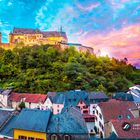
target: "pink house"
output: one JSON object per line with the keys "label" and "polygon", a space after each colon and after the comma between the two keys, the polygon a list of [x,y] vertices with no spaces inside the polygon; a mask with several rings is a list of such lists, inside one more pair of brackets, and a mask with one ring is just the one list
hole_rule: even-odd
{"label": "pink house", "polygon": [[60,94],[58,93],[53,99],[53,108],[52,106],[53,110],[53,114],[57,114],[61,113],[62,109],[64,108],[66,96],[65,98],[64,94]]}
{"label": "pink house", "polygon": [[81,98],[81,101],[80,99],[77,105],[77,106],[81,111],[82,114],[89,114],[89,107]]}

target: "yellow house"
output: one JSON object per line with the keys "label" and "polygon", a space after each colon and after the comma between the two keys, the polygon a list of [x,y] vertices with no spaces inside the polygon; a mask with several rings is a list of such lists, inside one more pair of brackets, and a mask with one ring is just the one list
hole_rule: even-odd
{"label": "yellow house", "polygon": [[46,133],[47,129],[49,120],[51,113],[49,110],[46,111],[34,109],[24,109],[17,117],[13,130],[13,137],[14,139],[29,140],[47,140],[47,131]]}

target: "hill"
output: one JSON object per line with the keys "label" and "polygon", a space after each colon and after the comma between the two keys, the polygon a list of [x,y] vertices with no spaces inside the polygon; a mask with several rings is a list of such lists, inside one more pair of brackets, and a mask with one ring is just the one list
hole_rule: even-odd
{"label": "hill", "polygon": [[140,71],[131,65],[127,65],[125,61],[120,61],[114,58],[104,57],[96,57],[96,55],[92,55],[88,53],[84,54],[78,52],[72,47],[62,52],[56,48],[47,45],[45,46],[38,46],[18,48],[11,50],[5,50],[0,47],[0,87],[6,88],[7,87],[14,87],[15,91],[22,92],[45,93],[49,91],[61,91],[73,89],[82,89],[90,91],[100,91],[98,90],[104,91],[108,94],[118,91],[123,91],[127,90],[129,86],[140,83]]}

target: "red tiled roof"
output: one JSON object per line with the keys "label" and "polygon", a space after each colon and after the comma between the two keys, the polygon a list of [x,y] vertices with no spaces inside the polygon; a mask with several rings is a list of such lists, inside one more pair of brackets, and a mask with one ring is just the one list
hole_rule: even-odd
{"label": "red tiled roof", "polygon": [[[136,119],[125,120],[127,121],[123,120],[119,121],[121,120],[113,120],[112,123],[119,138],[130,138],[128,139],[135,138],[140,138],[140,118],[134,118]],[[127,131],[124,131],[122,128],[122,126],[124,122],[126,122],[130,124],[131,125],[131,129]]]}
{"label": "red tiled roof", "polygon": [[112,99],[107,102],[103,102],[99,104],[100,107],[104,117],[104,121],[107,122],[113,119],[119,119],[120,114],[122,117],[122,119],[128,118],[128,114],[130,117],[130,118],[134,118],[134,117],[130,111],[128,110],[131,109],[137,108],[135,104],[135,103],[127,101],[123,101]]}
{"label": "red tiled roof", "polygon": [[13,92],[9,97],[9,99],[8,100],[16,102],[19,102],[23,99],[25,99],[25,102],[37,103],[41,102],[44,103],[47,97],[48,96],[43,94],[39,94],[25,93],[17,93]]}

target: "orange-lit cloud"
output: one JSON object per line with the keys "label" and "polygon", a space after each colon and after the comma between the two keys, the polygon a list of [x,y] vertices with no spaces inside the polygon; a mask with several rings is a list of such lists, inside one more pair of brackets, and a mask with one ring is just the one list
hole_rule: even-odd
{"label": "orange-lit cloud", "polygon": [[99,49],[108,52],[108,55],[112,57],[116,57],[117,58],[122,59],[126,57],[127,57],[130,63],[140,65],[140,24],[135,24],[137,25],[133,25],[126,27],[125,27],[119,30],[114,30],[106,34],[98,35],[93,34],[95,33],[89,33],[81,39],[83,44],[85,44],[89,46],[91,46],[96,49],[94,50],[96,51]]}

